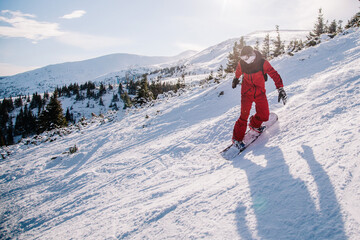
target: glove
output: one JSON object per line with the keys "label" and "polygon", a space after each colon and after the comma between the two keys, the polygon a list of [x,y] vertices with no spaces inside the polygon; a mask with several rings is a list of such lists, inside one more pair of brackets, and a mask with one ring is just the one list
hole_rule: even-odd
{"label": "glove", "polygon": [[287,100],[287,96],[285,91],[281,86],[278,90],[279,95],[278,96],[278,101],[279,103],[281,99],[282,100],[284,105],[286,104]]}
{"label": "glove", "polygon": [[239,79],[235,77],[232,82],[232,87],[233,89],[237,87],[236,86],[240,83]]}

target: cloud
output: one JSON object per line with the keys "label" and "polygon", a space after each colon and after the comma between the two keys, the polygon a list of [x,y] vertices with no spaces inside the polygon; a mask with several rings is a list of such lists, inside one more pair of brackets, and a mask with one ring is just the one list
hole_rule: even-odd
{"label": "cloud", "polygon": [[37,41],[45,39],[52,37],[56,37],[60,36],[65,33],[59,30],[59,25],[56,23],[40,22],[35,20],[36,16],[31,14],[25,14],[18,11],[2,10],[0,17],[0,22],[4,22],[11,26],[0,26],[0,37],[20,37],[29,39],[34,41],[32,42],[37,44]]}
{"label": "cloud", "polygon": [[66,19],[80,18],[81,17],[87,12],[83,10],[76,10],[69,14],[67,14],[61,17],[61,18]]}
{"label": "cloud", "polygon": [[[125,39],[87,34],[72,32],[61,31],[58,23],[41,22],[36,20],[36,16],[31,14],[25,14],[18,11],[2,10],[0,16],[0,23],[5,22],[8,26],[0,26],[0,37],[19,38],[24,38],[32,40],[33,44],[39,41],[53,37],[60,42],[64,44],[77,47],[85,50],[104,49],[120,46],[129,43],[129,41]],[[86,12],[79,10],[62,17],[68,19],[81,16]]]}

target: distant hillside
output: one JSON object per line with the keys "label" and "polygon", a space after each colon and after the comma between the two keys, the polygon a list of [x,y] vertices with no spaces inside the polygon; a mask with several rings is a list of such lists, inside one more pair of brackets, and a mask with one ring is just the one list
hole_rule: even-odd
{"label": "distant hillside", "polygon": [[156,64],[177,62],[179,60],[194,54],[194,51],[188,51],[176,56],[170,57],[153,57],[130,54],[125,54],[121,53],[108,55],[88,60],[51,65],[41,68],[12,76],[6,77],[0,80],[0,98],[14,96],[21,94],[25,95],[29,93],[51,91],[57,86],[61,86],[72,83],[84,83],[93,80],[111,72],[133,68],[137,68],[155,65]]}

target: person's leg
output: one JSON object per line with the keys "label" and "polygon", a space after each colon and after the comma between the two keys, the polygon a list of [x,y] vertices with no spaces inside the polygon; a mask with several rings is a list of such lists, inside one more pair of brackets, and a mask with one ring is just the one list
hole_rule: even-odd
{"label": "person's leg", "polygon": [[241,141],[243,140],[247,127],[247,120],[249,116],[252,105],[253,100],[250,98],[243,96],[242,95],[241,102],[241,113],[239,118],[236,122],[233,131],[233,135],[232,139],[240,142]]}
{"label": "person's leg", "polygon": [[259,128],[263,122],[268,121],[269,117],[269,108],[268,101],[265,93],[261,95],[257,96],[255,100],[255,104],[256,114],[251,118],[250,122],[250,126],[254,128]]}

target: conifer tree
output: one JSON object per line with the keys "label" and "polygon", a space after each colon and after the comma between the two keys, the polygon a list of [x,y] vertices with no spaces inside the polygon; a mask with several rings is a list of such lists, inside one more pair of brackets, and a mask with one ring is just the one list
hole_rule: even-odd
{"label": "conifer tree", "polygon": [[153,94],[149,90],[147,78],[147,74],[144,74],[142,79],[140,83],[140,88],[138,89],[136,98],[135,98],[137,103],[141,105],[147,102],[152,100],[153,98]]}
{"label": "conifer tree", "polygon": [[12,120],[10,120],[9,125],[7,131],[7,145],[12,145],[14,144],[13,131],[14,131],[13,126]]}
{"label": "conifer tree", "polygon": [[220,82],[220,78],[221,80],[224,76],[223,73],[224,75],[224,70],[223,65],[220,65],[220,66],[217,71],[217,75],[215,79],[215,80],[218,84]]}
{"label": "conifer tree", "polygon": [[334,35],[332,36],[336,35],[337,31],[337,25],[336,20],[333,20],[330,24],[328,28],[328,33]]}
{"label": "conifer tree", "polygon": [[246,43],[243,36],[240,39],[239,43],[235,42],[234,44],[232,53],[229,53],[227,66],[225,70],[226,73],[230,73],[234,72],[240,60],[240,54],[243,47],[246,46]]}
{"label": "conifer tree", "polygon": [[58,100],[58,96],[56,90],[52,96],[51,96],[49,104],[47,105],[45,109],[41,114],[39,118],[39,128],[40,132],[47,131],[45,130],[50,130],[66,126],[67,124],[66,120],[63,114],[63,110],[60,101]]}
{"label": "conifer tree", "polygon": [[276,40],[273,40],[274,48],[273,55],[272,53],[273,57],[281,56],[280,55],[284,54],[285,50],[284,49],[284,45],[282,41],[281,40],[279,29],[279,27],[280,26],[276,25],[277,36]]}
{"label": "conifer tree", "polygon": [[238,51],[238,45],[236,41],[234,44],[232,53],[229,53],[228,57],[228,61],[227,66],[225,70],[227,73],[231,73],[235,71],[237,65],[240,58],[240,55]]}
{"label": "conifer tree", "polygon": [[0,147],[3,146],[5,146],[6,145],[5,136],[3,133],[3,132],[0,128]]}
{"label": "conifer tree", "polygon": [[67,122],[74,122],[73,114],[69,112],[71,111],[70,110],[68,107],[65,115],[65,118]]}
{"label": "conifer tree", "polygon": [[127,92],[125,91],[121,96],[122,99],[124,103],[124,105],[123,109],[129,108],[133,105],[132,104],[131,100]]}
{"label": "conifer tree", "polygon": [[360,27],[360,11],[358,12],[349,20],[348,19],[348,23],[345,26],[346,29],[353,27]]}
{"label": "conifer tree", "polygon": [[269,60],[270,56],[270,36],[271,35],[267,34],[264,39],[263,43],[262,50],[261,52],[264,57],[264,58]]}
{"label": "conifer tree", "polygon": [[22,107],[23,105],[22,97],[20,95],[17,99],[16,97],[14,104],[16,108]]}
{"label": "conifer tree", "polygon": [[100,97],[99,104],[100,106],[104,106],[104,103],[102,97]]}
{"label": "conifer tree", "polygon": [[343,31],[342,24],[343,21],[341,20],[339,20],[337,26],[338,26],[337,31],[337,33],[339,33]]}
{"label": "conifer tree", "polygon": [[25,130],[24,127],[25,123],[24,119],[25,120],[23,108],[21,108],[19,114],[16,116],[15,125],[14,133],[17,135],[21,135],[23,134]]}
{"label": "conifer tree", "polygon": [[315,23],[314,28],[312,34],[313,34],[312,36],[318,37],[322,34],[325,33],[325,27],[324,20],[322,12],[322,10],[320,7],[318,14],[317,22]]}
{"label": "conifer tree", "polygon": [[121,94],[125,93],[124,92],[123,86],[122,83],[119,83],[118,92],[120,95],[121,97]]}
{"label": "conifer tree", "polygon": [[260,51],[260,44],[259,39],[257,39],[255,45],[254,50],[259,51]]}
{"label": "conifer tree", "polygon": [[24,124],[25,136],[29,135],[36,132],[37,126],[36,120],[36,116],[33,115],[32,111],[27,108],[27,105],[25,105],[24,112]]}

